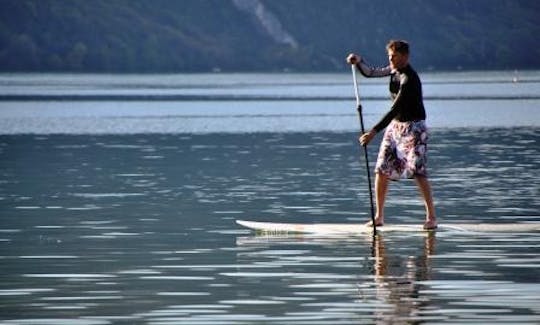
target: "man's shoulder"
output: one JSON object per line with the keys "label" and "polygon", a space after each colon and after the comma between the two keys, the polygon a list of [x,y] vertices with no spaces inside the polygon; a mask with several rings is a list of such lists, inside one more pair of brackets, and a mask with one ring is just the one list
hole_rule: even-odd
{"label": "man's shoulder", "polygon": [[417,75],[417,73],[415,69],[409,64],[407,66],[402,69],[402,73],[404,74],[413,75]]}
{"label": "man's shoulder", "polygon": [[407,81],[411,80],[415,80],[416,82],[420,82],[420,78],[418,74],[414,68],[409,64],[403,70],[402,75],[403,75],[407,76],[405,77]]}

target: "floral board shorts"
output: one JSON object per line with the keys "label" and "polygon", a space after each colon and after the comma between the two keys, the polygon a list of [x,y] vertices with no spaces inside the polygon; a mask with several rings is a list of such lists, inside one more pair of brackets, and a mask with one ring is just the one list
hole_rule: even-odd
{"label": "floral board shorts", "polygon": [[416,176],[427,176],[427,148],[428,132],[427,127],[424,121],[401,122],[394,120],[386,128],[380,148],[375,169],[375,173],[380,173],[387,176],[392,180],[398,180],[402,178],[412,178]]}

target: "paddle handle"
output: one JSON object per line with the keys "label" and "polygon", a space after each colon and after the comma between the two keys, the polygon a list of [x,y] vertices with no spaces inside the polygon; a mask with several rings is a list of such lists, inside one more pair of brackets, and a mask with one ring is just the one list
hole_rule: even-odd
{"label": "paddle handle", "polygon": [[[353,82],[355,95],[356,101],[357,106],[359,107],[361,106],[360,101],[359,91],[357,79],[356,70],[356,65],[352,64],[351,67],[352,72],[353,76]],[[364,131],[363,129],[362,131]]]}

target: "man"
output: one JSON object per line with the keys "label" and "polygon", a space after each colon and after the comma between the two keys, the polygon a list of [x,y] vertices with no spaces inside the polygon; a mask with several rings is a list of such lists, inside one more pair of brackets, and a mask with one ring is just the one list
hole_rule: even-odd
{"label": "man", "polygon": [[[365,77],[379,77],[390,76],[390,82],[389,87],[392,100],[392,107],[371,130],[361,135],[359,139],[360,143],[365,146],[374,138],[376,134],[386,128],[380,148],[375,169],[376,214],[374,220],[376,226],[382,226],[384,222],[384,207],[389,181],[404,178],[414,178],[418,186],[424,202],[426,213],[424,229],[436,229],[437,223],[430,183],[427,177],[426,163],[427,137],[427,128],[425,122],[426,115],[423,103],[421,80],[409,63],[409,46],[406,41],[398,40],[391,40],[386,47],[388,55],[389,66],[382,68],[374,68],[367,65],[361,57],[353,53],[348,55],[347,62],[356,66]],[[367,225],[373,225],[369,221]]]}

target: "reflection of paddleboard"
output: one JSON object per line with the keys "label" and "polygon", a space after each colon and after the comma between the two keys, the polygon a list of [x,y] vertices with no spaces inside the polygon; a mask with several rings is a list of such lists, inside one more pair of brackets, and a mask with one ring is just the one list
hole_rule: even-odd
{"label": "reflection of paddleboard", "polygon": [[[259,222],[252,221],[236,220],[236,223],[247,228],[263,232],[292,233],[322,234],[337,235],[352,235],[372,232],[373,228],[364,224],[342,223],[331,223],[305,224],[283,223]],[[436,230],[441,231],[476,232],[533,232],[540,231],[540,222],[534,222],[530,223],[504,223],[500,224],[490,223],[469,224],[459,223],[453,223],[439,224]],[[378,232],[425,232],[421,224],[387,224],[376,228]]]}

